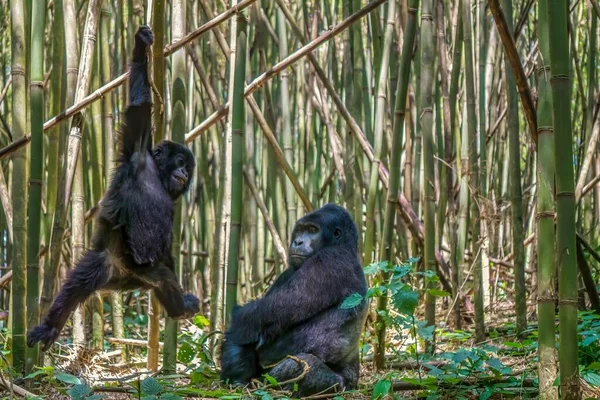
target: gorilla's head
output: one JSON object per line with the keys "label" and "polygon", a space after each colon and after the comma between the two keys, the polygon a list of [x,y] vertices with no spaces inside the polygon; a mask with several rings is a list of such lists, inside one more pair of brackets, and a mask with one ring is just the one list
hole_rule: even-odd
{"label": "gorilla's head", "polygon": [[152,151],[152,156],[159,170],[159,177],[163,185],[171,197],[171,198],[176,199],[188,190],[193,174],[195,166],[195,160],[192,152],[186,146],[173,142],[165,140],[156,146]]}
{"label": "gorilla's head", "polygon": [[299,268],[304,262],[304,261],[324,248],[332,246],[343,246],[349,251],[358,252],[358,232],[355,224],[351,216],[343,207],[333,204],[327,204],[321,208],[307,214],[296,222],[293,232],[288,252],[289,264],[292,268]]}

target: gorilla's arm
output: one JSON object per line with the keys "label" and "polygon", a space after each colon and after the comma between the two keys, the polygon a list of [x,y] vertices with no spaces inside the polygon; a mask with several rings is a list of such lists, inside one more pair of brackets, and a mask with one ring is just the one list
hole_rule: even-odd
{"label": "gorilla's arm", "polygon": [[130,65],[129,90],[129,104],[125,113],[125,120],[119,134],[120,148],[120,162],[133,162],[132,158],[135,153],[139,154],[136,160],[139,167],[143,167],[146,161],[145,156],[151,149],[152,123],[151,113],[152,107],[151,88],[149,84],[147,72],[148,60],[146,49],[153,43],[153,36],[149,27],[140,27],[135,36],[135,43],[132,61]]}
{"label": "gorilla's arm", "polygon": [[323,250],[309,259],[286,281],[277,287],[272,288],[267,296],[253,301],[235,311],[232,316],[232,329],[227,338],[240,345],[256,342],[268,342],[289,328],[312,317],[320,312],[341,303],[348,296],[353,293],[363,291],[363,285],[357,277],[354,268],[361,268],[355,253],[348,251],[342,247],[330,247]]}

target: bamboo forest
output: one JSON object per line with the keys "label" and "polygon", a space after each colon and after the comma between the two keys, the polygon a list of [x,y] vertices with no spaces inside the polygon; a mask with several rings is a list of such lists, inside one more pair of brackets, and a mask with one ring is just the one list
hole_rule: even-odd
{"label": "bamboo forest", "polygon": [[0,0],[0,399],[146,400],[235,399],[600,399],[600,0]]}

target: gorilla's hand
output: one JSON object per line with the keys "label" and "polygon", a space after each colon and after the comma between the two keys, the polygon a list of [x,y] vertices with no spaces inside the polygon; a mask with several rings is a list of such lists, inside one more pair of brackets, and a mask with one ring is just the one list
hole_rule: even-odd
{"label": "gorilla's hand", "polygon": [[193,317],[200,312],[200,303],[198,298],[194,295],[190,293],[188,293],[183,296],[184,301],[184,305],[186,318],[191,318]]}
{"label": "gorilla's hand", "polygon": [[27,338],[27,343],[28,347],[33,347],[37,342],[41,342],[41,348],[42,352],[47,352],[54,343],[60,334],[60,330],[55,327],[51,324],[45,321],[43,323],[29,331]]}
{"label": "gorilla's hand", "polygon": [[133,52],[133,63],[144,63],[148,61],[146,55],[146,49],[153,44],[154,39],[153,34],[151,30],[147,25],[141,25],[135,35],[135,42]]}
{"label": "gorilla's hand", "polygon": [[152,45],[154,40],[152,31],[151,31],[150,27],[146,25],[141,25],[135,35],[135,46],[146,47]]}

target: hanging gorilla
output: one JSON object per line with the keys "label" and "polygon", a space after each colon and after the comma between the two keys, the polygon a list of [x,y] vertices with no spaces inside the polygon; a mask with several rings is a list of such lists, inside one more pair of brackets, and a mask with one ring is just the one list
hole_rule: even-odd
{"label": "hanging gorilla", "polygon": [[43,351],[47,351],[59,335],[71,312],[97,290],[129,290],[137,288],[152,289],[170,317],[178,319],[191,317],[199,311],[199,301],[193,294],[183,294],[174,271],[174,261],[171,255],[172,229],[174,210],[174,201],[188,190],[195,165],[194,156],[186,146],[165,140],[151,150],[152,124],[151,113],[152,109],[151,92],[147,74],[147,47],[153,43],[153,35],[149,27],[141,26],[136,34],[129,82],[130,102],[125,114],[125,122],[120,133],[119,163],[109,188],[103,199],[91,248],[79,261],[69,275],[41,324],[28,333],[27,344],[31,347],[41,341]]}
{"label": "hanging gorilla", "polygon": [[306,375],[297,382],[298,388],[295,395],[304,396],[329,390],[353,389],[357,386],[359,371],[359,339],[367,313],[366,301],[353,308],[339,308],[343,301],[352,294],[366,295],[367,285],[359,259],[357,228],[348,212],[340,206],[329,204],[316,211],[309,213],[296,222],[289,248],[289,268],[281,274],[264,296],[234,309],[230,329],[226,332],[221,355],[221,378],[226,381],[242,384],[267,373],[280,382],[296,378],[308,369]]}

